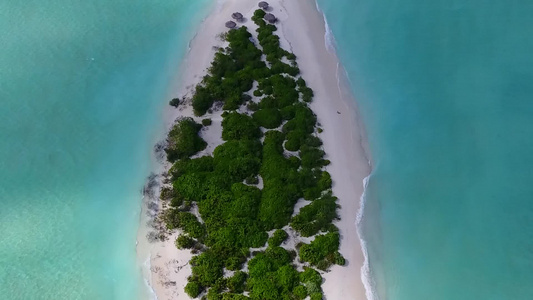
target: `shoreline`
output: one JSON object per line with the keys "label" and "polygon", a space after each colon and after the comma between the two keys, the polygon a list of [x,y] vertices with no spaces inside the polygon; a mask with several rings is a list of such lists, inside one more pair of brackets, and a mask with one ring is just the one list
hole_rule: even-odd
{"label": "shoreline", "polygon": [[[324,274],[325,281],[323,285],[324,293],[328,300],[337,299],[366,299],[367,292],[363,283],[362,272],[366,260],[356,224],[359,212],[364,189],[363,180],[370,174],[371,166],[368,156],[365,134],[356,106],[356,102],[351,91],[339,60],[336,55],[335,51],[328,50],[327,29],[327,21],[315,1],[307,1],[299,0],[294,2],[283,1],[286,8],[291,18],[288,25],[282,27],[283,32],[288,28],[298,28],[297,23],[311,33],[307,36],[302,34],[295,34],[291,37],[291,31],[287,32],[288,39],[292,41],[294,51],[297,56],[302,74],[315,92],[315,100],[310,106],[317,115],[319,122],[324,126],[324,132],[321,137],[324,143],[324,149],[332,163],[326,168],[333,178],[333,192],[339,198],[338,202],[341,206],[340,213],[341,220],[335,224],[339,227],[342,237],[340,251],[350,263],[347,267],[334,266],[329,273]],[[334,49],[334,40],[330,40],[333,44],[329,45]],[[337,146],[345,143],[345,147]],[[337,111],[341,112],[340,116]]]}
{"label": "shoreline", "polygon": [[[333,177],[333,190],[342,208],[338,210],[341,220],[333,223],[340,228],[341,238],[340,251],[349,262],[346,266],[333,266],[328,273],[322,273],[325,280],[323,287],[325,299],[366,299],[366,290],[361,277],[365,263],[365,257],[356,224],[360,218],[362,199],[364,187],[363,181],[370,173],[370,161],[367,157],[365,132],[356,108],[356,104],[341,65],[335,53],[328,50],[327,21],[315,2],[302,0],[294,1],[275,0],[270,3],[276,10],[283,9],[275,13],[279,19],[278,25],[281,45],[294,52],[302,74],[315,92],[315,101],[310,105],[325,131],[321,136],[324,143],[323,147],[331,164],[326,169]],[[139,261],[145,282],[153,292],[152,299],[190,299],[183,290],[191,271],[188,262],[192,256],[189,250],[180,250],[175,247],[176,232],[163,242],[149,243],[146,236],[150,229],[147,224],[152,218],[147,204],[155,198],[145,196],[143,199],[137,249]],[[210,9],[211,11],[198,27],[198,30],[189,43],[189,49],[184,59],[178,76],[179,80],[172,88],[177,90],[171,94],[180,98],[186,95],[190,96],[191,88],[199,82],[210,64],[215,53],[214,46],[220,46],[224,43],[216,37],[219,33],[226,32],[223,22],[228,21],[232,12],[239,11],[249,17],[257,7],[257,1],[244,1],[228,0],[223,2],[215,2]],[[180,105],[179,109],[169,109],[164,112],[165,128],[169,129],[176,118],[180,116],[193,116],[192,108]],[[206,132],[202,132],[210,147],[198,154],[209,153],[219,142]],[[154,173],[159,174],[168,169],[168,162],[157,164]],[[199,120],[205,117],[212,117],[215,129],[222,121],[214,114],[194,119]],[[249,18],[243,25],[253,31],[256,27]],[[152,193],[158,197],[160,184]]]}

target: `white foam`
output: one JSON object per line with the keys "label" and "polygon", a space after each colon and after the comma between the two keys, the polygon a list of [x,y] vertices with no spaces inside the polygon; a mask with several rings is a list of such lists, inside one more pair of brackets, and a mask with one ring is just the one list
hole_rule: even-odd
{"label": "white foam", "polygon": [[[156,293],[151,284],[152,276],[152,275],[151,271],[150,272],[149,278],[144,277],[144,282],[150,293],[149,298],[150,296],[150,300],[158,300],[157,294]],[[147,259],[143,264],[148,270],[151,270],[151,256],[151,252]]]}
{"label": "white foam", "polygon": [[335,40],[333,34],[331,30],[325,14],[320,8],[318,2],[319,1],[315,1],[316,9],[321,13],[322,13],[325,25],[325,44],[326,50],[330,53],[335,53],[335,47],[336,45]]}
{"label": "white foam", "polygon": [[360,198],[360,207],[357,213],[356,219],[356,223],[357,233],[359,237],[362,250],[364,257],[364,263],[361,269],[361,276],[363,284],[365,288],[367,300],[379,300],[379,298],[375,292],[375,282],[372,277],[370,268],[369,263],[368,251],[366,242],[363,238],[361,230],[361,223],[363,219],[364,215],[364,211],[366,200],[366,193],[371,174],[363,179],[363,184],[364,186],[363,193]]}
{"label": "white foam", "polygon": [[[379,300],[379,298],[375,292],[375,282],[372,277],[369,262],[368,251],[366,242],[363,238],[361,230],[361,223],[364,215],[364,211],[366,200],[366,191],[371,174],[363,179],[363,183],[364,187],[363,192],[360,198],[360,206],[357,213],[355,225],[358,236],[360,240],[361,247],[364,257],[364,262],[361,268],[361,278],[365,289],[365,293],[367,300]],[[329,53],[336,54],[336,43],[325,14],[319,7],[318,1],[315,1],[316,7],[319,12],[322,13],[325,25],[325,45],[326,49]],[[340,72],[341,66],[339,61],[337,64],[337,69],[336,73],[339,92],[341,92],[341,81]],[[343,68],[347,81],[351,84],[347,71]],[[369,164],[371,167],[371,163],[369,160]]]}
{"label": "white foam", "polygon": [[324,13],[323,12],[325,24],[325,44],[327,51],[331,53],[335,53],[335,47],[336,45],[334,37],[332,32],[330,28]]}

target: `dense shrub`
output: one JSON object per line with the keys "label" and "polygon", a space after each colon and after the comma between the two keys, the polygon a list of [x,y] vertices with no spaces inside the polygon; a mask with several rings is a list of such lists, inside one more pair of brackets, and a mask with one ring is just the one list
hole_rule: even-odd
{"label": "dense shrub", "polygon": [[228,34],[226,39],[230,43],[229,47],[229,51],[230,55],[234,60],[238,67],[243,68],[248,65],[253,63],[260,59],[262,54],[260,50],[255,47],[254,43],[249,40],[252,36],[248,31],[246,26],[243,26],[235,30],[231,30]]}
{"label": "dense shrub", "polygon": [[300,248],[299,253],[300,258],[304,261],[309,262],[315,266],[329,255],[334,253],[339,247],[339,233],[335,232],[333,233],[328,233],[324,235],[320,235],[316,236],[314,240],[309,244],[305,244]]}
{"label": "dense shrub", "polygon": [[168,200],[173,199],[171,198],[175,196],[175,194],[172,188],[168,187],[162,187],[160,193],[160,199],[163,200]]}
{"label": "dense shrub", "polygon": [[300,91],[302,94],[302,100],[306,102],[311,102],[313,98],[314,94],[312,90],[308,87],[300,87]]}
{"label": "dense shrub", "polygon": [[194,298],[198,297],[202,291],[202,287],[201,286],[198,282],[194,281],[190,281],[185,287],[185,292],[190,296],[188,297]]}
{"label": "dense shrub", "polygon": [[205,188],[205,183],[211,179],[209,175],[205,173],[189,173],[179,177],[173,183],[173,187],[174,189],[181,199],[181,201],[199,201],[205,196],[208,189]]}
{"label": "dense shrub", "polygon": [[231,140],[217,147],[214,151],[214,157],[215,169],[219,174],[224,175],[234,182],[239,182],[250,176],[254,176],[258,173],[261,162],[262,148],[260,142],[257,140],[251,140],[246,139],[242,140]]}
{"label": "dense shrub", "polygon": [[211,76],[219,78],[227,77],[231,77],[238,69],[234,61],[230,56],[223,53],[219,51],[219,52],[215,53],[215,56],[210,68],[208,70]]}
{"label": "dense shrub", "polygon": [[279,229],[275,231],[273,235],[268,241],[268,243],[270,247],[279,246],[288,238],[288,235],[285,230]]}
{"label": "dense shrub", "polygon": [[296,55],[292,53],[289,53],[286,55],[287,59],[288,59],[292,61],[296,60]]}
{"label": "dense shrub", "polygon": [[332,263],[333,265],[332,260],[327,259],[323,259],[316,264],[316,268],[323,271],[326,271],[331,267]]}
{"label": "dense shrub", "polygon": [[[229,31],[224,37],[229,43],[228,47],[217,52],[207,74],[196,88],[191,101],[196,115],[202,115],[211,110],[214,102],[223,104],[222,138],[225,142],[214,150],[213,155],[189,159],[205,147],[205,142],[197,135],[202,126],[189,119],[177,124],[169,135],[168,158],[174,164],[170,170],[172,188],[167,188],[160,196],[171,204],[162,217],[169,229],[180,228],[186,233],[177,237],[176,246],[183,249],[188,248],[204,251],[189,261],[193,271],[185,290],[193,298],[208,290],[202,299],[209,300],[270,300],[322,299],[321,275],[310,268],[299,274],[292,264],[297,252],[279,247],[288,234],[280,229],[289,224],[303,235],[309,236],[321,231],[330,233],[318,236],[309,244],[295,247],[300,251],[300,258],[322,269],[327,269],[332,263],[343,264],[345,259],[338,253],[339,231],[331,222],[336,216],[337,205],[333,196],[323,192],[332,188],[331,176],[322,169],[328,162],[319,148],[323,143],[315,136],[316,116],[303,101],[310,101],[314,95],[300,76],[297,81],[291,77],[299,74],[295,55],[281,48],[276,26],[263,21],[264,11],[258,9],[252,19],[259,26],[257,32],[262,51],[255,46],[251,35],[245,26]],[[301,196],[313,201],[292,218],[294,205]],[[262,98],[259,103],[252,102],[249,93],[255,80],[259,84],[253,95]],[[236,112],[243,105],[255,112],[252,117]],[[261,127],[272,129],[279,127],[286,120],[281,132],[273,130],[267,131],[263,143]],[[197,205],[202,222],[188,211]],[[250,254],[250,248],[264,247],[268,239],[268,249]],[[249,276],[239,270],[248,259]],[[285,156],[284,147],[288,150],[297,151],[299,156]],[[249,184],[258,184],[258,175],[262,176],[263,190]],[[236,271],[232,277],[224,278],[224,269]],[[202,124],[207,127],[211,124],[210,119],[203,119]],[[277,229],[269,240],[267,230]],[[270,67],[261,59],[265,55]],[[245,289],[249,292],[249,297],[242,295]],[[286,65],[284,57],[292,62]]]}
{"label": "dense shrub", "polygon": [[257,9],[254,13],[252,19],[255,22],[257,22],[257,20],[262,20],[263,18],[266,14],[266,12],[261,9]]}
{"label": "dense shrub", "polygon": [[283,126],[283,131],[288,132],[294,130],[301,130],[309,134],[314,132],[314,127],[316,124],[316,118],[315,114],[311,110],[311,109],[304,104],[300,103],[294,105],[293,109],[294,111],[294,117]]}
{"label": "dense shrub", "polygon": [[174,107],[178,107],[180,103],[180,99],[178,98],[173,98],[169,103],[169,105]]}
{"label": "dense shrub", "polygon": [[321,230],[326,231],[328,226],[334,219],[338,218],[337,211],[338,206],[336,203],[336,198],[330,195],[326,195],[301,208],[299,213],[292,218],[291,226],[301,234],[302,236],[307,237],[317,234]]}
{"label": "dense shrub", "polygon": [[282,122],[282,119],[281,114],[278,109],[272,108],[266,108],[258,111],[253,114],[253,118],[259,125],[268,129],[271,129],[276,128],[280,126]]}
{"label": "dense shrub", "polygon": [[283,152],[282,143],[284,138],[282,133],[277,131],[269,131],[266,135],[263,144],[263,159],[260,172],[263,179],[264,184],[259,214],[259,218],[265,225],[267,229],[280,228],[288,223],[292,214],[294,204],[301,194],[297,184],[298,174],[290,160],[284,157]]}
{"label": "dense shrub", "polygon": [[306,298],[308,294],[307,295],[307,290],[304,286],[300,285],[297,285],[293,290],[293,294],[298,300],[302,300]]}
{"label": "dense shrub", "polygon": [[282,294],[286,294],[292,292],[293,288],[299,284],[299,273],[295,270],[293,266],[289,264],[285,264],[278,269],[276,273],[278,284],[281,288]]}
{"label": "dense shrub", "polygon": [[317,187],[322,191],[329,189],[332,187],[332,181],[331,176],[328,172],[324,171],[321,176],[317,184]]}
{"label": "dense shrub", "polygon": [[187,212],[177,212],[177,219],[178,221],[176,225],[192,237],[197,238],[202,238],[205,233],[205,229],[202,223],[199,222],[196,216],[191,213]]}
{"label": "dense shrub", "polygon": [[311,168],[321,167],[326,165],[330,163],[323,159],[325,152],[315,147],[311,147],[303,146],[305,147],[300,147],[300,157],[302,162],[302,166],[304,167]]}
{"label": "dense shrub", "polygon": [[245,94],[241,94],[237,92],[235,92],[226,96],[224,100],[224,107],[222,107],[226,110],[236,110],[244,103],[249,99],[245,96],[249,96]]}
{"label": "dense shrub", "polygon": [[213,171],[214,167],[213,157],[209,156],[203,156],[198,158],[192,159],[182,159],[174,163],[169,172],[173,177],[174,180],[183,175],[192,173],[209,172]]}
{"label": "dense shrub", "polygon": [[313,293],[311,294],[310,295],[310,300],[322,300],[323,298],[323,294],[321,293]]}
{"label": "dense shrub", "polygon": [[259,110],[259,104],[254,102],[251,102],[247,104],[247,109],[251,111],[255,111]]}
{"label": "dense shrub", "polygon": [[206,113],[213,104],[216,99],[224,102],[224,109],[234,110],[250,99],[249,95],[243,94],[252,88],[254,79],[259,79],[268,76],[270,72],[261,58],[262,53],[250,40],[251,35],[245,26],[241,28],[229,31],[225,38],[229,43],[229,47],[224,51],[217,52],[211,66],[208,70],[209,74],[204,77],[201,84],[197,86],[192,99],[193,108],[196,115],[202,115]]}
{"label": "dense shrub", "polygon": [[262,109],[275,109],[278,107],[278,103],[275,98],[271,96],[267,96],[267,97],[262,98],[260,102],[259,103],[259,107]]}
{"label": "dense shrub", "polygon": [[176,160],[188,157],[206,148],[207,144],[202,138],[197,135],[202,126],[198,124],[191,118],[182,118],[173,127],[169,134],[167,139],[168,145],[165,150],[167,154],[167,159],[172,162],[176,161]]}
{"label": "dense shrub", "polygon": [[292,78],[285,76],[279,75],[275,75],[270,78],[270,82],[272,83],[273,93],[271,94],[275,97],[278,104],[278,108],[282,108],[293,104],[298,101],[299,94],[295,89],[296,83]]}
{"label": "dense shrub", "polygon": [[286,138],[287,136],[287,140],[285,144],[285,148],[289,151],[297,151],[299,150],[301,145],[305,143],[306,140],[309,136],[309,134],[302,130],[297,129],[291,131],[287,133]]}
{"label": "dense shrub", "polygon": [[338,251],[334,253],[334,259],[333,263],[338,264],[336,265],[344,266],[346,262],[345,258],[344,258]]}
{"label": "dense shrub", "polygon": [[179,249],[191,249],[195,244],[196,243],[195,240],[188,236],[184,235],[179,235],[175,242],[176,247]]}
{"label": "dense shrub", "polygon": [[247,300],[251,298],[245,296],[241,294],[225,293],[221,295],[222,299],[223,300]]}
{"label": "dense shrub", "polygon": [[214,97],[206,87],[201,85],[198,85],[195,90],[195,92],[192,98],[192,104],[194,111],[195,115],[199,116],[204,115],[207,111],[213,104],[215,100],[215,98]]}
{"label": "dense shrub", "polygon": [[216,254],[209,250],[197,256],[196,256],[191,259],[190,264],[192,267],[192,276],[197,279],[201,286],[211,286],[215,284],[218,279],[222,278],[223,274],[223,263],[220,259]]}
{"label": "dense shrub", "polygon": [[246,184],[254,185],[259,183],[259,180],[257,176],[250,176],[245,179]]}
{"label": "dense shrub", "polygon": [[322,279],[320,273],[312,268],[308,268],[304,267],[304,271],[299,274],[299,278],[301,283],[305,286],[306,289],[308,294],[319,293],[321,293],[321,289]]}
{"label": "dense shrub", "polygon": [[319,272],[315,270],[312,268],[306,267],[303,272],[300,273],[300,281],[305,284],[309,283],[313,283],[319,286],[322,284],[322,278]]}
{"label": "dense shrub", "polygon": [[241,293],[244,291],[245,287],[245,282],[247,277],[247,273],[240,271],[236,271],[233,276],[228,279],[227,284],[227,285],[229,289],[232,293]]}
{"label": "dense shrub", "polygon": [[307,85],[306,86],[306,81],[301,77],[299,77],[296,82],[298,87],[303,88],[301,87],[306,87]]}
{"label": "dense shrub", "polygon": [[235,271],[240,269],[245,260],[244,258],[236,257],[231,257],[225,260],[225,267],[229,270]]}
{"label": "dense shrub", "polygon": [[258,253],[249,263],[250,276],[248,280],[248,285],[250,292],[251,299],[291,299],[292,291],[299,283],[299,274],[290,264],[292,260],[290,253],[280,247],[270,247],[264,252]]}
{"label": "dense shrub", "polygon": [[259,127],[253,119],[248,116],[234,112],[226,115],[222,122],[223,130],[222,134],[222,138],[227,141],[229,140],[242,139],[255,139],[261,137],[261,132]]}

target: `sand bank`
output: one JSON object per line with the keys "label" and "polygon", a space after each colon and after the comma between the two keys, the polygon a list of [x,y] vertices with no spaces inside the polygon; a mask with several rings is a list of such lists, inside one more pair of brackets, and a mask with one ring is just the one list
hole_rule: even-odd
{"label": "sand bank", "polygon": [[[333,191],[342,207],[339,211],[341,220],[335,223],[339,227],[341,235],[341,244],[340,251],[348,261],[347,266],[333,266],[330,272],[323,275],[325,279],[323,286],[324,294],[328,300],[347,299],[366,299],[361,274],[364,258],[355,224],[359,205],[359,199],[363,192],[363,180],[370,172],[368,160],[365,155],[360,125],[358,121],[353,97],[339,74],[340,70],[337,57],[326,45],[326,28],[323,16],[317,9],[315,2],[311,0],[270,0],[272,11],[279,19],[277,24],[282,47],[295,53],[301,74],[315,93],[314,101],[311,106],[324,130],[321,136],[327,157],[332,163],[326,168],[334,180]],[[226,30],[223,24],[231,18],[231,13],[238,11],[244,14],[246,18],[244,24],[255,34],[255,25],[250,19],[259,2],[255,0],[228,0],[217,3],[209,17],[201,24],[197,34],[190,44],[190,50],[182,66],[180,81],[173,96],[190,95],[192,89],[205,74],[216,51],[214,46],[222,46],[224,42],[217,36]],[[168,299],[189,299],[183,290],[191,271],[187,262],[192,257],[189,250],[181,251],[174,246],[175,234],[166,241],[150,244],[144,241],[148,228],[139,230],[139,259],[145,265],[144,275],[159,300]],[[216,132],[202,132],[202,137],[209,143],[209,147],[200,155],[210,153],[221,141]],[[169,125],[178,116],[193,116],[191,107],[180,110],[170,109],[165,113]],[[220,127],[221,117],[217,115],[205,115],[213,120],[212,130],[217,131]],[[145,225],[148,220],[142,220],[141,225]],[[143,211],[142,215],[146,218],[147,214]]]}

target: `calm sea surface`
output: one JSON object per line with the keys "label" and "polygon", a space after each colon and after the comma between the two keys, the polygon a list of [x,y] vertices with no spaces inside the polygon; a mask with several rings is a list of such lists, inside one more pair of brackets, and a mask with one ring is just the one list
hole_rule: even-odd
{"label": "calm sea surface", "polygon": [[530,0],[498,1],[344,0],[319,0],[335,36],[339,55],[348,73],[367,128],[375,169],[369,183],[363,229],[368,245],[371,268],[379,299],[398,300],[528,300],[533,299],[533,5]]}
{"label": "calm sea surface", "polygon": [[[533,1],[449,1],[319,0],[336,39],[337,49],[350,78],[368,132],[375,168],[369,184],[363,230],[367,241],[376,293],[381,300],[471,300],[533,299],[533,55]],[[0,52],[0,288],[1,299],[133,299],[146,296],[135,254],[135,240],[139,217],[140,190],[150,169],[149,157],[154,138],[162,130],[161,112],[168,99],[168,89],[196,25],[211,1],[162,0],[24,1],[0,1],[0,27],[3,31]]]}
{"label": "calm sea surface", "polygon": [[69,0],[1,0],[0,5],[0,101],[0,299],[135,299],[146,293],[136,261],[135,246],[143,182],[149,172],[151,146],[163,127],[161,113],[167,102],[170,83],[187,48],[187,43],[211,1],[161,0],[93,0],[89,1]]}

